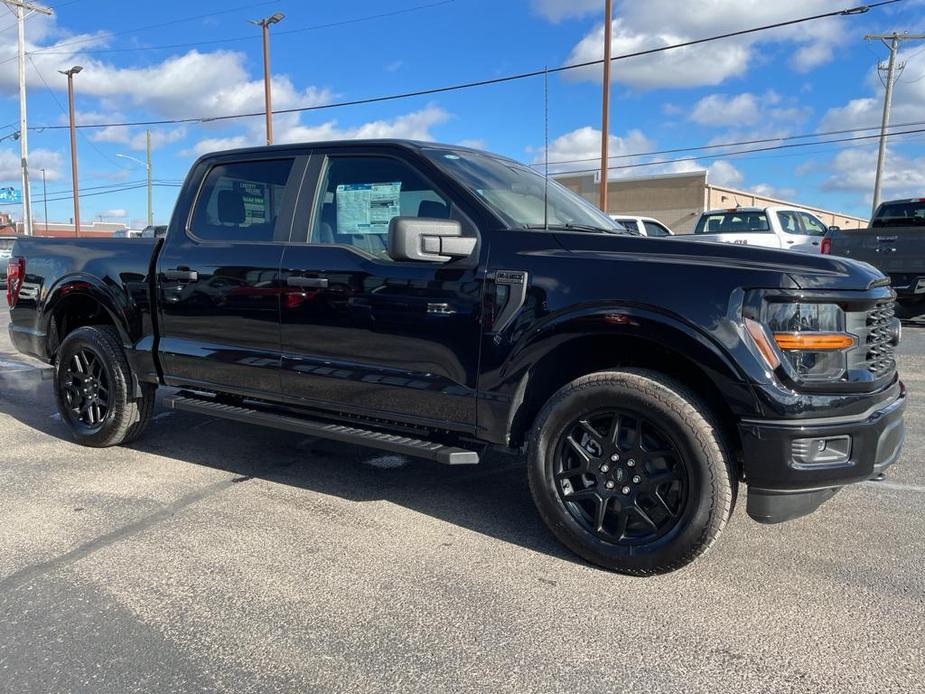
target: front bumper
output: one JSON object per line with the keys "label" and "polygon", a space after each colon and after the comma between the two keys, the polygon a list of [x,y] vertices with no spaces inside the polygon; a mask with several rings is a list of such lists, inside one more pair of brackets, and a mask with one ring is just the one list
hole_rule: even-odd
{"label": "front bumper", "polygon": [[[855,418],[836,417],[797,421],[791,420],[743,420],[739,427],[743,446],[745,479],[748,484],[747,512],[754,520],[764,523],[775,523],[793,519],[812,512],[844,486],[870,479],[878,475],[898,459],[905,437],[903,414],[907,398],[906,388],[900,384],[900,392],[895,399]],[[845,462],[807,465],[794,459],[793,440],[835,437],[850,436],[850,454]]]}

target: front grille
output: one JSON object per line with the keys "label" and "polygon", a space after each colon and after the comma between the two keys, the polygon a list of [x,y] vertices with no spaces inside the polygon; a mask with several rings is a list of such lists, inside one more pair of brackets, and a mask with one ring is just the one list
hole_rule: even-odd
{"label": "front grille", "polygon": [[866,321],[866,340],[861,342],[861,348],[866,350],[865,362],[867,370],[877,378],[884,376],[895,370],[894,347],[894,302],[890,301],[879,304],[867,312]]}

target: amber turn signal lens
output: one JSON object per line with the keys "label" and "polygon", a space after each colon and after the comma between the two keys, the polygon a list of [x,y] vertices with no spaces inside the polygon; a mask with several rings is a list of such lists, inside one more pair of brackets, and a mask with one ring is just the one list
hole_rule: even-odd
{"label": "amber turn signal lens", "polygon": [[774,333],[774,340],[781,349],[786,350],[813,351],[833,351],[849,349],[855,345],[855,340],[853,336],[841,333]]}
{"label": "amber turn signal lens", "polygon": [[745,318],[744,323],[746,329],[765,361],[772,370],[776,369],[780,364],[780,360],[776,351],[772,345],[765,330],[761,324],[751,319]]}

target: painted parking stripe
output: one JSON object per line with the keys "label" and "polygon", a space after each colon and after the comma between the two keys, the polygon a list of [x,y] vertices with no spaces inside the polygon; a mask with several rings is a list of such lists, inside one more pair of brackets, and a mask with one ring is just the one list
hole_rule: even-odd
{"label": "painted parking stripe", "polygon": [[921,485],[897,483],[882,481],[870,481],[865,483],[865,485],[875,488],[883,488],[893,490],[925,494],[925,486]]}

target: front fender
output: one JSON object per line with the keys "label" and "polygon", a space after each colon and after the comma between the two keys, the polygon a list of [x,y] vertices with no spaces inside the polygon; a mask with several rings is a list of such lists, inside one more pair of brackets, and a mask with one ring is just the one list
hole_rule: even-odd
{"label": "front fender", "polygon": [[[537,389],[544,401],[551,393],[549,383],[556,385],[552,391],[583,374],[606,368],[641,364],[670,373],[683,366],[696,368],[716,389],[729,409],[737,416],[753,416],[761,410],[750,385],[749,364],[755,360],[750,350],[744,345],[739,324],[731,317],[736,311],[728,310],[712,325],[702,328],[678,316],[648,306],[607,304],[579,306],[547,317],[517,334],[516,325],[513,332],[514,342],[496,368],[483,373],[479,419],[479,427],[494,440],[503,429],[506,438],[524,426],[524,418],[530,419],[537,407]],[[656,350],[663,359],[666,351],[671,363],[651,363]],[[486,346],[487,354],[505,349],[496,342]]]}

